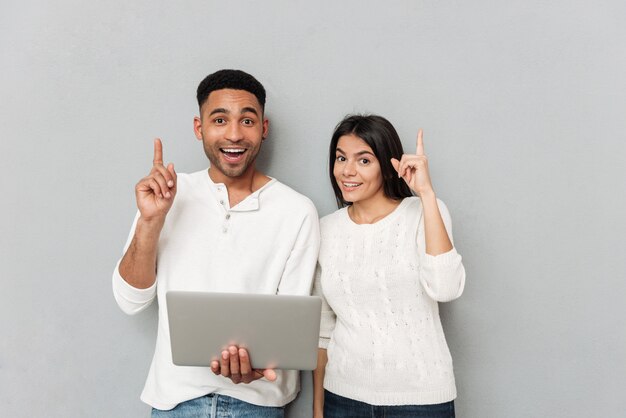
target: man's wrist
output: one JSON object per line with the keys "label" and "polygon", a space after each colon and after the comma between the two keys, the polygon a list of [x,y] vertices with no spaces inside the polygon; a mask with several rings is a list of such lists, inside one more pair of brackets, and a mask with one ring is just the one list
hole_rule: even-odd
{"label": "man's wrist", "polygon": [[137,221],[135,232],[135,236],[139,241],[141,243],[142,247],[146,245],[151,246],[156,245],[160,236],[161,231],[165,222],[165,218],[144,218],[140,216],[140,217]]}
{"label": "man's wrist", "polygon": [[146,217],[140,216],[137,222],[137,228],[141,228],[147,231],[160,231],[164,224],[165,220],[165,216],[157,216],[148,218]]}

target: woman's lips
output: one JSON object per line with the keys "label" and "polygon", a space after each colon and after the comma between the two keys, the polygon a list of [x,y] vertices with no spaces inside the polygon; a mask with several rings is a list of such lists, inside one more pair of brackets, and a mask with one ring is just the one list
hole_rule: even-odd
{"label": "woman's lips", "polygon": [[352,182],[341,182],[342,188],[346,191],[348,192],[356,190],[362,183]]}

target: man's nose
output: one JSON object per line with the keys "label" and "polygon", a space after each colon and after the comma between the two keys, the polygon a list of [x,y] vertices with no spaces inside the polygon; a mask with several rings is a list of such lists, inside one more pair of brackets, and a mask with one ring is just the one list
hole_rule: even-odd
{"label": "man's nose", "polygon": [[239,141],[244,138],[243,137],[242,127],[237,123],[230,123],[226,131],[226,138],[230,141],[235,142]]}

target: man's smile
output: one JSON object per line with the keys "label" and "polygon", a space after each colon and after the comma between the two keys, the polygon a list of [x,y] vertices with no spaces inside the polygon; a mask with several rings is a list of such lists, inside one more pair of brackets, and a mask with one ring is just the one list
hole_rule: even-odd
{"label": "man's smile", "polygon": [[247,150],[246,148],[238,147],[230,147],[226,148],[220,148],[221,153],[223,154],[226,161],[235,163],[241,161],[243,158],[243,156]]}

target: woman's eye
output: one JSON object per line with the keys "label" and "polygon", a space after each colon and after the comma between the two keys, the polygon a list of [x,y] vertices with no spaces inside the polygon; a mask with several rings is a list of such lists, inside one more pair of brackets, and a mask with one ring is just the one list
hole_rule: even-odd
{"label": "woman's eye", "polygon": [[343,156],[338,156],[337,155],[336,160],[341,162],[345,161],[345,157]]}
{"label": "woman's eye", "polygon": [[360,160],[361,164],[366,165],[370,163],[370,160],[364,158]]}

